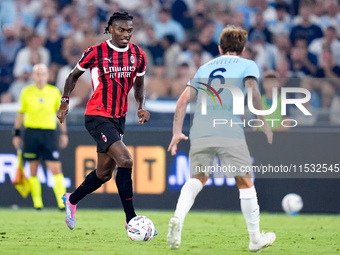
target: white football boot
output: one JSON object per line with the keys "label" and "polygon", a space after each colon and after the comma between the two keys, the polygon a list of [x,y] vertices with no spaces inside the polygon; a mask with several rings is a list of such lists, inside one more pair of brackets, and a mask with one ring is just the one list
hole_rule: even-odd
{"label": "white football boot", "polygon": [[175,216],[171,218],[169,222],[169,227],[168,231],[167,240],[171,249],[175,249],[179,248],[181,241],[181,235],[182,225],[179,218]]}
{"label": "white football boot", "polygon": [[267,233],[262,232],[260,237],[257,242],[253,242],[251,241],[249,245],[249,250],[252,252],[259,252],[264,248],[268,247],[272,245],[276,239],[276,237],[275,233],[271,232],[267,232]]}

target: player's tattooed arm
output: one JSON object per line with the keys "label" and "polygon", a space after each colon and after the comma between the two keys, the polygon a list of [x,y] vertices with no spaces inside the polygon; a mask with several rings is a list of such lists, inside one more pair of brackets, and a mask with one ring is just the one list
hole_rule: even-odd
{"label": "player's tattooed arm", "polygon": [[144,124],[146,122],[150,119],[150,113],[144,109],[145,103],[144,83],[144,76],[137,76],[135,81],[133,85],[134,87],[134,95],[137,102],[138,108],[137,115],[139,119],[140,120],[138,120],[140,124]]}
{"label": "player's tattooed arm", "polygon": [[[66,80],[64,88],[63,97],[69,98],[70,95],[76,85],[76,83],[78,79],[84,72],[75,67],[70,73],[67,79]],[[57,114],[57,118],[59,119],[61,125],[63,123],[68,112],[69,107],[69,103],[67,99],[67,103],[66,101],[62,101],[59,107]]]}

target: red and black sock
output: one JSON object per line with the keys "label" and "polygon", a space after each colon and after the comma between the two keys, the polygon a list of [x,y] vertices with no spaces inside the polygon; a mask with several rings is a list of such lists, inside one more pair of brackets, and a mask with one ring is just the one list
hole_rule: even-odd
{"label": "red and black sock", "polygon": [[75,205],[76,204],[88,194],[89,194],[101,187],[101,186],[104,182],[97,177],[96,173],[96,169],[89,174],[87,176],[81,185],[71,194],[69,199],[70,203]]}
{"label": "red and black sock", "polygon": [[117,172],[116,179],[116,183],[121,200],[126,216],[126,221],[129,222],[132,218],[136,216],[133,205],[133,192],[131,175],[132,171],[132,168],[130,168],[118,167]]}

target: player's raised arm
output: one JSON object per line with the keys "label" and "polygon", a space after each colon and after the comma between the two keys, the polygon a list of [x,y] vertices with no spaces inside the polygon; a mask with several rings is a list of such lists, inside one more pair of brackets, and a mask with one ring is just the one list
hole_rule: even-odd
{"label": "player's raised arm", "polygon": [[[245,80],[245,87],[248,88],[252,88],[252,95],[253,103],[254,107],[258,110],[263,110],[263,106],[260,92],[258,87],[258,83],[256,78],[254,77],[246,77]],[[262,115],[257,115],[257,118],[263,121],[264,123],[263,128],[262,126],[263,131],[267,138],[269,144],[272,144],[273,138],[273,133],[271,129],[266,121],[265,117]]]}
{"label": "player's raised arm", "polygon": [[57,112],[57,117],[62,125],[62,122],[63,124],[66,114],[68,113],[69,97],[75,86],[78,79],[84,72],[76,67],[70,72],[70,73],[65,83],[64,90],[62,98],[61,103]]}
{"label": "player's raised arm", "polygon": [[186,110],[187,106],[191,101],[195,101],[197,96],[197,90],[190,86],[187,86],[186,88],[179,98],[177,102],[176,109],[173,122],[173,135],[172,139],[168,148],[168,151],[171,151],[171,155],[175,155],[177,150],[177,144],[182,140],[188,140],[188,137],[183,134],[182,131],[184,119],[186,114]]}
{"label": "player's raised arm", "polygon": [[150,118],[150,113],[144,109],[145,103],[144,83],[144,76],[137,76],[135,81],[133,85],[134,89],[134,95],[138,105],[138,108],[137,115],[139,119],[139,123],[142,124],[143,124],[149,120]]}

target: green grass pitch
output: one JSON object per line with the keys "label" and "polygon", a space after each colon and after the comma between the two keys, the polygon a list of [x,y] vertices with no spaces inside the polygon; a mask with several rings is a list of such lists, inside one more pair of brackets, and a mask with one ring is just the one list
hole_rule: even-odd
{"label": "green grass pitch", "polygon": [[[124,226],[124,215],[122,210],[88,210],[79,208],[77,212],[76,228],[72,231],[68,229],[64,221],[64,213],[53,209],[47,209],[42,212],[36,212],[32,209],[21,209],[17,210],[5,209],[0,209],[0,255],[15,254],[35,255],[44,254],[60,254],[64,255],[71,254],[91,255],[104,254],[134,254],[138,255],[169,254],[173,255],[186,254],[202,254],[206,255],[225,254],[251,254],[248,250],[248,238],[245,223],[241,213],[201,211],[190,212],[186,219],[182,235],[182,246],[177,250],[170,250],[166,242],[167,228],[168,221],[173,212],[165,211],[154,211],[138,210],[138,215],[145,215],[152,219],[160,234],[148,242],[133,242],[128,238]],[[336,215],[301,215],[290,217],[283,214],[275,214],[261,213],[261,229],[265,231],[275,231],[277,239],[273,246],[263,250],[261,254],[273,254],[277,255],[284,254],[340,254],[340,217]]]}

